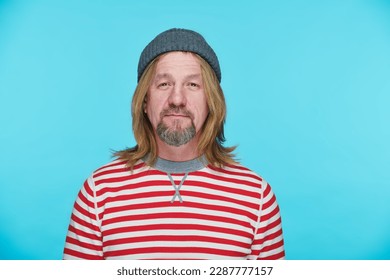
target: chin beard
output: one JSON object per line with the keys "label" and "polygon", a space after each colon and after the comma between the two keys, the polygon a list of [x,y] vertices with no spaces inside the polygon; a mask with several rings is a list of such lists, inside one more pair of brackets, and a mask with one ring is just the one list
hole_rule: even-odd
{"label": "chin beard", "polygon": [[196,130],[194,124],[193,126],[193,122],[190,127],[183,129],[178,128],[174,130],[168,128],[165,124],[161,122],[161,123],[158,124],[156,132],[160,139],[167,144],[173,146],[178,147],[182,145],[187,144],[190,140],[194,138],[196,134]]}

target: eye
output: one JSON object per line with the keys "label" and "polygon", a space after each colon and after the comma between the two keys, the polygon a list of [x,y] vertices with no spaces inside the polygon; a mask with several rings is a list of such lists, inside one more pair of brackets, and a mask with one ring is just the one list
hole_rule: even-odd
{"label": "eye", "polygon": [[199,88],[200,87],[199,84],[193,82],[189,82],[188,85],[190,88]]}
{"label": "eye", "polygon": [[157,87],[161,89],[167,88],[169,85],[169,83],[167,82],[162,82],[158,84]]}

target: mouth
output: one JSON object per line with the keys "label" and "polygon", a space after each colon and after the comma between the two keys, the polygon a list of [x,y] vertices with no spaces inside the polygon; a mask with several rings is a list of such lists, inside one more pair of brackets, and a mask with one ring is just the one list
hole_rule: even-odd
{"label": "mouth", "polygon": [[190,116],[182,114],[167,114],[163,116],[166,117],[182,117],[185,118],[183,117],[190,118]]}
{"label": "mouth", "polygon": [[193,120],[193,116],[192,113],[184,108],[180,108],[174,107],[176,108],[170,108],[162,111],[160,114],[161,119],[165,118],[178,119],[183,119],[187,118],[191,120]]}

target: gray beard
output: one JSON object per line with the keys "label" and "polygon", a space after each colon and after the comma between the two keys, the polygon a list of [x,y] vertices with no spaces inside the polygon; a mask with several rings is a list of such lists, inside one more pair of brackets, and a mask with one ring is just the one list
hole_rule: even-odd
{"label": "gray beard", "polygon": [[190,127],[183,129],[171,130],[162,122],[158,124],[157,129],[156,131],[161,140],[167,144],[173,146],[178,147],[187,143],[192,139],[194,138],[196,134],[196,130],[194,125],[192,123]]}

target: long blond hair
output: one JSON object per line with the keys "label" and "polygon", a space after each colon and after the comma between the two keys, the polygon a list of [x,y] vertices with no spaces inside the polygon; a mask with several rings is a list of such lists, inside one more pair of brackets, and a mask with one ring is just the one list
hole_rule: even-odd
{"label": "long blond hair", "polygon": [[[226,118],[226,103],[222,89],[214,72],[208,63],[200,56],[195,54],[200,63],[204,89],[206,97],[209,113],[202,128],[201,134],[198,145],[198,153],[205,156],[208,163],[216,167],[222,167],[228,164],[232,164],[236,163],[233,152],[236,147],[224,147],[225,138],[224,133],[224,125]],[[127,162],[127,166],[132,169],[136,162],[148,155],[147,160],[147,165],[153,165],[157,159],[158,153],[158,149],[153,128],[147,116],[144,111],[144,105],[148,89],[154,76],[157,63],[163,54],[156,58],[148,65],[140,79],[133,96],[131,108],[133,132],[137,145],[131,148],[116,152],[113,155]]]}

